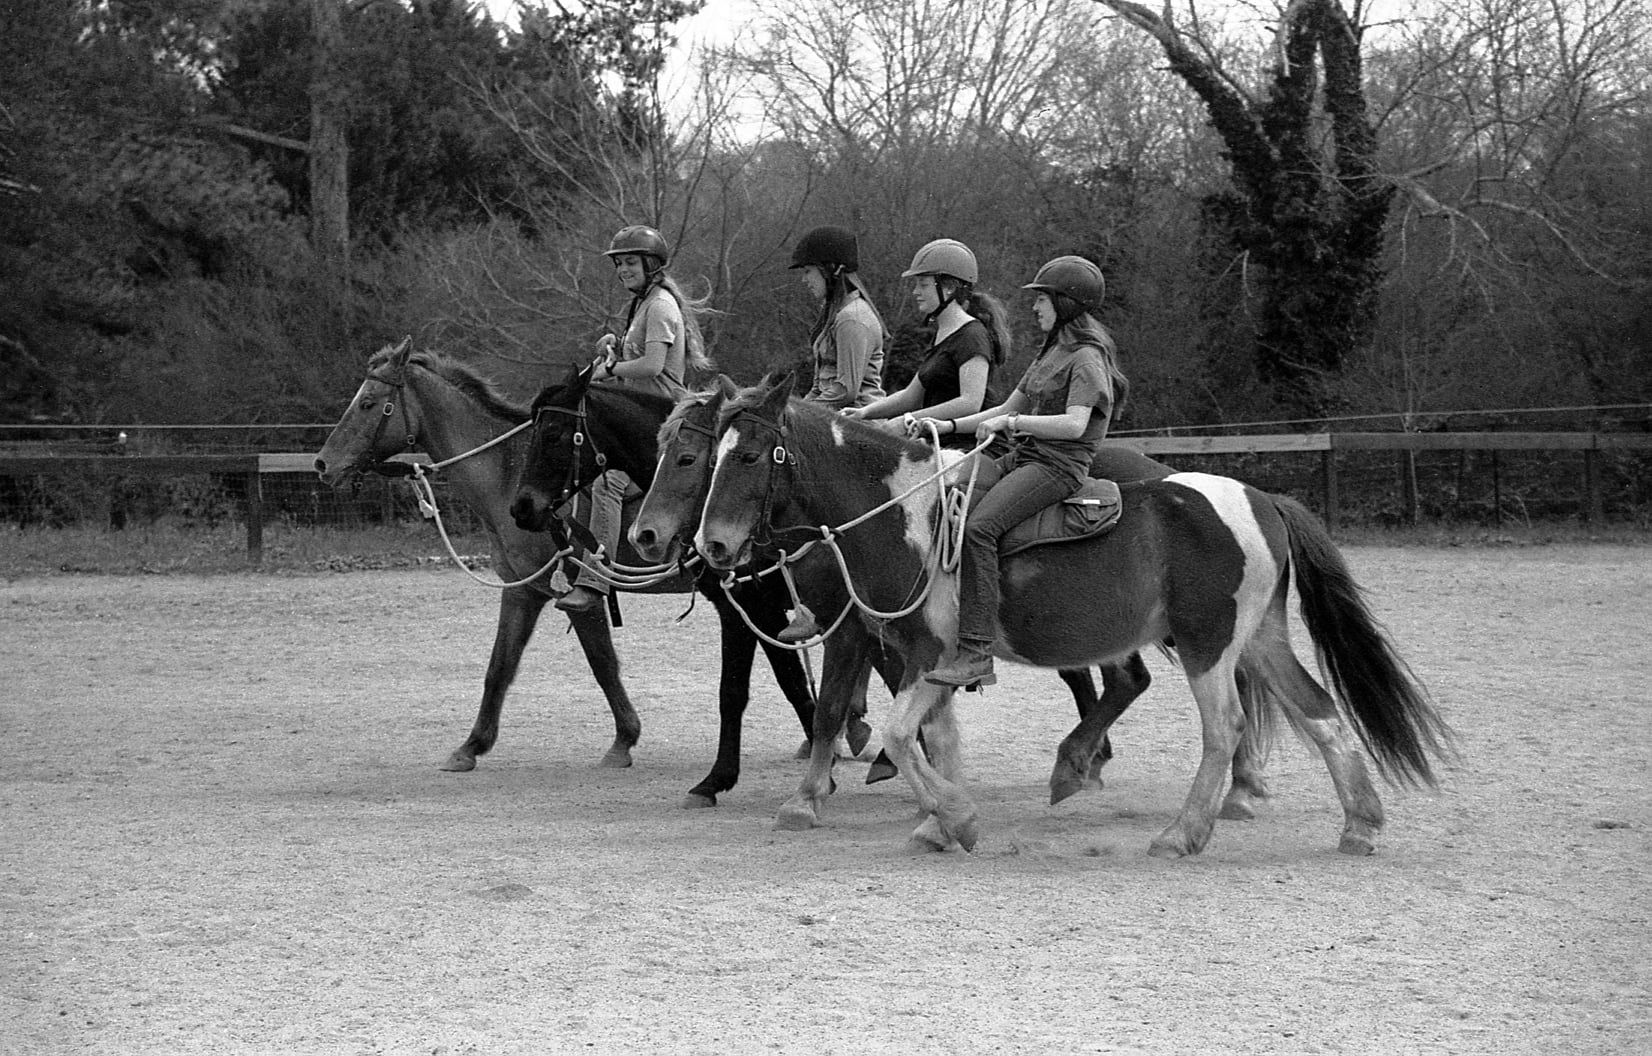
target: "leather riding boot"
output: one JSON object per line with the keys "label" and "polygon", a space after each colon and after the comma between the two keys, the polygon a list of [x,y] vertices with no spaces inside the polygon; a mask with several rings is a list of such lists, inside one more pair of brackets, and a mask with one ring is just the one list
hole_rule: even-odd
{"label": "leather riding boot", "polygon": [[926,681],[932,684],[955,687],[974,688],[993,685],[996,681],[989,644],[963,639],[951,661],[943,664],[924,676]]}
{"label": "leather riding boot", "polygon": [[822,630],[810,609],[799,602],[788,625],[777,634],[777,639],[783,643],[792,644],[810,639],[820,634]]}
{"label": "leather riding boot", "polygon": [[599,609],[604,600],[604,595],[595,589],[582,585],[576,585],[554,602],[555,608],[571,614],[585,614]]}

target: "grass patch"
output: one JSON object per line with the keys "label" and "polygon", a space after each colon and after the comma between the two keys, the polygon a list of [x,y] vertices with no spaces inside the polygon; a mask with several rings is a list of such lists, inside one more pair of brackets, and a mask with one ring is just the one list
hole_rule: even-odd
{"label": "grass patch", "polygon": [[[11,578],[32,575],[73,574],[206,574],[257,571],[269,573],[313,573],[390,568],[453,567],[439,533],[424,523],[353,529],[314,528],[267,524],[263,536],[263,561],[255,566],[248,557],[245,527],[229,522],[208,528],[160,524],[119,530],[73,527],[56,529],[0,527],[0,576]],[[484,532],[452,535],[453,545],[460,555],[479,558],[478,566],[490,565],[491,543]]]}

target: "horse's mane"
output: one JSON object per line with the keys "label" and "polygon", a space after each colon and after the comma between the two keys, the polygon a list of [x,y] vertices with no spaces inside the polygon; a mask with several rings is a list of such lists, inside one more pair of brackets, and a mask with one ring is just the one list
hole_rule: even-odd
{"label": "horse's mane", "polygon": [[[424,349],[413,353],[408,360],[409,365],[416,365],[435,374],[492,415],[499,418],[520,421],[530,418],[533,414],[527,405],[507,395],[493,379],[479,372],[474,366],[437,350]],[[368,371],[384,366],[396,350],[393,346],[387,346],[369,358]]]}

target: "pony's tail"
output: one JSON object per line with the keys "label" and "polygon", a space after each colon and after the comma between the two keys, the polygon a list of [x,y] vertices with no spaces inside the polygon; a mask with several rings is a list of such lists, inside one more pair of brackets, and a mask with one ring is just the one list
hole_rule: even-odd
{"label": "pony's tail", "polygon": [[1286,526],[1301,610],[1322,669],[1352,714],[1354,727],[1381,774],[1392,783],[1437,785],[1431,760],[1451,756],[1452,733],[1366,603],[1363,593],[1322,523],[1300,503],[1282,496],[1271,496]]}

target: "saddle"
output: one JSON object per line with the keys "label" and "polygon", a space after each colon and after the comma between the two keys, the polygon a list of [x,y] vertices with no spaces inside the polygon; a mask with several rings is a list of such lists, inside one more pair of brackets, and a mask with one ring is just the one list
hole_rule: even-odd
{"label": "saddle", "polygon": [[1117,483],[1103,479],[1089,479],[1073,495],[1048,507],[1009,530],[1000,540],[1000,556],[1008,556],[1037,546],[1082,540],[1101,535],[1112,528],[1119,521],[1122,511],[1121,495]]}

